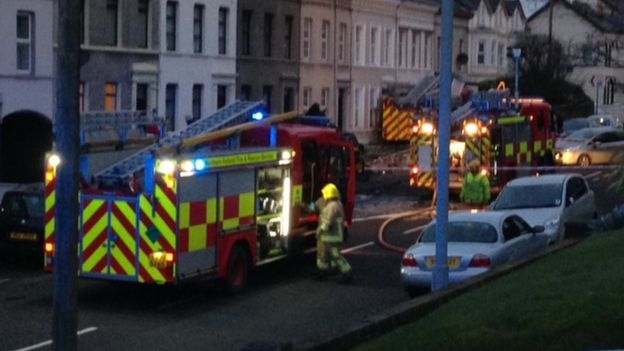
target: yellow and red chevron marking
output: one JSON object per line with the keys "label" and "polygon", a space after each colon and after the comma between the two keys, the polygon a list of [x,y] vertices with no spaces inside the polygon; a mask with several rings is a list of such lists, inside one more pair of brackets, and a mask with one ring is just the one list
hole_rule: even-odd
{"label": "yellow and red chevron marking", "polygon": [[201,201],[182,203],[180,205],[179,223],[180,229],[178,244],[179,252],[181,253],[194,251],[204,249],[208,247],[215,246],[216,242],[217,228],[217,215],[216,197],[205,201]]}
{"label": "yellow and red chevron marking", "polygon": [[108,235],[108,216],[107,201],[103,199],[84,200],[82,211],[82,234],[81,243],[82,259],[81,272],[98,273],[103,274],[107,273]]}
{"label": "yellow and red chevron marking", "polygon": [[228,230],[237,228],[243,226],[252,225],[255,221],[254,217],[255,211],[255,195],[252,191],[240,194],[222,197],[219,199],[220,203],[219,210],[219,220],[222,230]]}
{"label": "yellow and red chevron marking", "polygon": [[158,268],[151,265],[149,255],[155,252],[163,252],[176,253],[176,223],[177,213],[175,189],[167,187],[163,179],[157,175],[155,191],[155,207],[150,199],[143,195],[140,197],[139,204],[140,209],[139,226],[139,272],[138,276],[139,282],[146,283],[160,283],[173,282],[175,275],[175,263],[172,267],[166,268]]}
{"label": "yellow and red chevron marking", "polygon": [[418,174],[418,177],[416,181],[416,186],[418,187],[433,188],[434,184],[434,180],[433,173],[431,172],[423,172]]}
{"label": "yellow and red chevron marking", "polygon": [[109,274],[113,275],[136,276],[136,222],[137,218],[134,201],[130,202],[124,201],[115,201],[111,203],[110,225],[111,231],[115,239],[113,243],[110,247],[110,265]]}
{"label": "yellow and red chevron marking", "polygon": [[[49,166],[45,175],[45,207],[44,248],[46,244],[54,244],[55,240],[55,216],[56,194],[56,187],[57,179],[55,169]],[[49,272],[52,268],[53,258],[49,252],[44,251],[44,268]]]}
{"label": "yellow and red chevron marking", "polygon": [[385,140],[393,141],[398,140],[409,140],[411,136],[414,114],[413,112],[400,111],[392,105],[384,108],[382,124],[383,136]]}

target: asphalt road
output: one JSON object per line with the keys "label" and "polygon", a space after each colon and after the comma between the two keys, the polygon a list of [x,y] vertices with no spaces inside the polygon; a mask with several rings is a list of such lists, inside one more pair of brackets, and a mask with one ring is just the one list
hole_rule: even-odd
{"label": "asphalt road", "polygon": [[[78,295],[79,323],[79,350],[268,350],[291,343],[299,345],[319,341],[353,327],[407,299],[399,280],[400,253],[385,249],[376,243],[378,229],[385,219],[369,216],[413,210],[428,205],[426,195],[406,189],[402,177],[378,175],[363,185],[356,214],[361,218],[354,223],[349,242],[345,244],[345,256],[353,266],[354,282],[345,286],[334,280],[316,281],[312,275],[315,257],[311,253],[296,259],[279,261],[259,267],[251,276],[251,283],[246,292],[235,296],[225,295],[214,283],[202,282],[173,287],[112,284],[108,282],[80,280]],[[41,257],[32,255],[16,258],[16,254],[0,253],[0,350],[48,350],[52,327],[52,275],[41,272]],[[407,218],[386,227],[386,239],[396,246],[406,247],[413,243],[419,230],[428,220],[420,218]],[[606,188],[613,181],[605,171],[590,177],[591,185],[595,192],[600,211],[604,212],[619,202],[622,195]]]}

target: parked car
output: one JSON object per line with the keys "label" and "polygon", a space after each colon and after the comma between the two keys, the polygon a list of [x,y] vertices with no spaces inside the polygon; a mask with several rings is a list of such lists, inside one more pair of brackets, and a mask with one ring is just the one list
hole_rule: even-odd
{"label": "parked car", "polygon": [[602,114],[602,115],[598,114],[596,115],[592,115],[587,118],[589,122],[589,127],[605,127],[622,128],[623,124],[620,118],[616,116]]}
{"label": "parked car", "polygon": [[43,189],[39,187],[31,187],[26,189],[12,190],[5,192],[0,203],[0,245],[11,248],[21,248],[36,252],[42,251],[44,239],[44,222],[45,202]]}
{"label": "parked car", "polygon": [[573,118],[567,119],[563,121],[562,132],[560,136],[561,138],[568,136],[574,132],[581,129],[590,127],[589,119],[584,117],[582,118]]}
{"label": "parked car", "polygon": [[595,128],[587,128],[581,129],[564,138],[557,141],[555,145],[555,159],[558,164],[569,165],[577,165],[585,167],[594,164],[608,164],[618,162],[624,150],[624,130],[610,127],[597,127]]}
{"label": "parked car", "polygon": [[[548,237],[542,233],[544,228],[540,226],[532,227],[522,218],[518,214],[507,211],[462,211],[449,214],[447,235],[448,251],[449,283],[454,284],[487,272],[502,264],[522,259],[547,247]],[[432,274],[435,265],[436,241],[435,236],[436,226],[435,219],[424,230],[415,244],[410,247],[405,253],[402,260],[401,271],[402,282],[409,295],[413,296],[421,290],[431,286]]]}
{"label": "parked car", "polygon": [[596,217],[597,211],[595,204],[594,194],[584,177],[578,174],[550,174],[552,175],[530,176],[517,178],[507,183],[491,206],[493,211],[505,211],[512,210],[524,218],[532,226],[540,225],[544,227],[550,243],[554,243],[564,238],[566,229],[576,224],[586,224]]}

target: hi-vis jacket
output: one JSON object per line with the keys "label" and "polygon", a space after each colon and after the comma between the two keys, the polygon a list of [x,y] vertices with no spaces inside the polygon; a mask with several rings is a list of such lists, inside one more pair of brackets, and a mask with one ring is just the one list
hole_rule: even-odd
{"label": "hi-vis jacket", "polygon": [[335,199],[327,201],[326,205],[322,207],[319,218],[319,224],[317,229],[317,233],[320,237],[320,240],[325,243],[334,243],[338,244],[343,242],[343,230],[344,212],[342,204],[339,200]]}
{"label": "hi-vis jacket", "polygon": [[463,186],[460,195],[460,200],[467,203],[472,204],[487,204],[490,199],[490,186],[489,181],[487,177],[481,174],[473,175],[472,172],[468,172],[464,178]]}

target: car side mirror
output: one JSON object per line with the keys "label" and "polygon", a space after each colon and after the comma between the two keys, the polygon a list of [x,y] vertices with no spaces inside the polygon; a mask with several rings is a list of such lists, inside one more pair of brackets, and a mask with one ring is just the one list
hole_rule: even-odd
{"label": "car side mirror", "polygon": [[543,233],[545,231],[545,227],[541,225],[537,225],[533,227],[532,228],[532,233],[536,234],[539,233]]}

